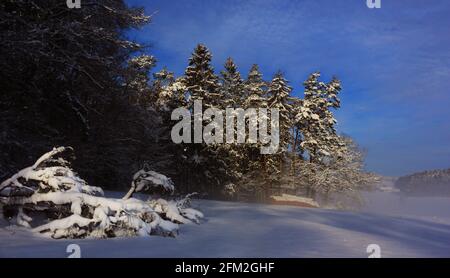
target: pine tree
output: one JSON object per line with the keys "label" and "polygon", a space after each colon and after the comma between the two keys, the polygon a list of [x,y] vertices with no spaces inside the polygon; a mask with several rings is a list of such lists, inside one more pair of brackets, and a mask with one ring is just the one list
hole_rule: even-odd
{"label": "pine tree", "polygon": [[212,55],[206,46],[198,44],[189,60],[189,66],[186,68],[184,80],[186,88],[190,95],[190,106],[194,105],[192,101],[201,99],[203,102],[203,107],[205,110],[212,107],[219,107],[221,103],[220,87],[218,81],[218,77],[215,75],[214,70],[211,64]]}
{"label": "pine tree", "polygon": [[147,106],[154,101],[154,97],[151,93],[149,85],[150,80],[149,76],[151,71],[155,65],[156,61],[153,56],[145,55],[141,55],[131,58],[128,62],[128,66],[126,70],[126,74],[125,78],[126,82],[125,89],[129,96],[130,102],[143,106]]}
{"label": "pine tree", "polygon": [[[263,78],[263,77],[259,70],[258,65],[254,64],[250,70],[248,74],[247,80],[245,82],[245,94],[244,92],[245,99],[242,105],[244,109],[256,109],[267,108],[267,102],[266,93],[267,85]],[[244,167],[249,171],[257,170],[261,169],[261,161],[264,159],[260,152],[262,145],[260,141],[256,143],[252,144],[247,144],[245,152],[247,154],[245,159],[243,161]]]}
{"label": "pine tree", "polygon": [[323,115],[321,116],[324,120],[324,126],[326,127],[328,135],[326,143],[328,147],[328,151],[334,156],[338,156],[339,157],[345,155],[346,151],[346,141],[341,138],[337,133],[336,127],[337,121],[334,115],[333,110],[340,108],[340,100],[338,95],[341,91],[341,82],[334,76],[331,81],[328,83],[326,85],[323,97],[325,101],[327,109],[324,109]]}
{"label": "pine tree", "polygon": [[[224,69],[221,73],[221,87],[223,102],[222,107],[223,109],[230,108],[242,108],[242,103],[244,98],[245,88],[244,82],[238,70],[236,65],[230,56],[225,62]],[[224,145],[215,146],[214,151],[217,160],[221,161],[227,167],[225,176],[229,176],[228,186],[233,185],[236,180],[242,175],[242,165],[246,159],[245,154],[246,144],[222,144]],[[235,121],[234,128],[234,135],[237,131],[237,124]],[[224,134],[227,131],[225,127]]]}
{"label": "pine tree", "polygon": [[[240,154],[239,160],[239,164],[241,168],[242,176],[239,181],[237,189],[239,196],[239,198],[248,200],[253,199],[265,200],[265,192],[270,184],[266,178],[269,176],[272,168],[267,163],[268,156],[260,154],[260,150],[262,145],[259,139],[256,143],[241,145],[241,148],[238,153]],[[254,109],[267,108],[267,100],[265,97],[266,84],[263,80],[262,75],[259,71],[258,67],[255,63],[250,70],[247,79],[244,84],[244,90],[242,104],[242,109]],[[247,119],[247,126],[250,125],[250,119]]]}
{"label": "pine tree", "polygon": [[[228,161],[229,157],[226,150],[221,145],[208,145],[204,143],[200,144],[189,144],[184,146],[184,164],[189,170],[187,180],[188,181],[187,188],[194,186],[210,193],[216,193],[222,184],[229,180],[232,173],[231,163]],[[195,49],[189,61],[189,65],[185,71],[183,80],[189,99],[187,107],[192,109],[194,100],[202,100],[203,110],[211,108],[222,108],[224,99],[221,93],[221,89],[218,77],[214,73],[213,67],[211,65],[211,60],[212,56],[206,46],[199,44]],[[210,123],[207,121],[203,121],[203,127]]]}
{"label": "pine tree", "polygon": [[223,107],[225,108],[229,107],[234,108],[241,107],[243,99],[244,89],[244,83],[239,72],[238,71],[237,67],[231,57],[229,57],[224,65],[224,69],[221,73],[222,96],[224,100]]}
{"label": "pine tree", "polygon": [[[284,78],[281,72],[278,72],[274,77],[268,87],[267,96],[267,107],[271,109],[279,109],[279,147],[275,154],[261,156],[261,167],[260,176],[262,174],[262,198],[266,200],[274,192],[278,191],[283,184],[282,179],[284,173],[283,172],[287,151],[291,138],[290,130],[293,122],[291,99],[290,95],[292,88],[288,85],[288,81]],[[273,118],[271,114],[269,118]]]}
{"label": "pine tree", "polygon": [[264,82],[262,75],[259,70],[258,64],[254,64],[250,70],[247,79],[245,83],[245,99],[242,106],[246,109],[249,108],[267,108],[267,100],[265,96],[266,91],[265,90],[267,86],[266,82]]}
{"label": "pine tree", "polygon": [[182,77],[175,79],[173,72],[168,71],[165,67],[162,70],[154,74],[153,90],[156,96],[156,100],[155,102],[159,111],[167,112],[167,116],[170,120],[172,111],[177,108],[186,107],[187,104],[185,96],[186,88],[184,84],[184,80]]}
{"label": "pine tree", "polygon": [[274,77],[269,86],[268,91],[268,108],[274,108],[279,110],[279,119],[280,141],[280,148],[279,152],[285,152],[290,142],[291,135],[290,134],[290,130],[293,124],[293,112],[292,99],[290,95],[292,88],[288,84],[288,82],[280,71]]}
{"label": "pine tree", "polygon": [[304,82],[305,90],[305,96],[301,106],[297,114],[296,119],[297,124],[301,130],[303,135],[303,141],[301,145],[308,153],[311,162],[321,162],[321,157],[328,157],[339,151],[342,144],[336,133],[335,125],[337,122],[331,109],[335,109],[340,107],[340,102],[338,95],[341,89],[340,82],[335,78],[328,84],[319,81],[320,73],[317,72],[310,75],[308,79]]}

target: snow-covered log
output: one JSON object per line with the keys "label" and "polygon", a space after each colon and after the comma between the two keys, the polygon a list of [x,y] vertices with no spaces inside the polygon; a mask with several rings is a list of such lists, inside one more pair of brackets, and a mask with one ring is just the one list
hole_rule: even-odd
{"label": "snow-covered log", "polygon": [[[175,188],[170,178],[156,172],[142,170],[134,175],[132,188],[125,198],[121,199],[108,198],[104,197],[101,188],[90,186],[70,168],[70,163],[64,157],[72,148],[61,147],[55,149],[39,158],[34,165],[27,167],[0,184],[0,201],[4,215],[8,211],[8,217],[20,225],[54,238],[115,237],[121,236],[152,235],[175,236],[178,230],[178,225],[191,222],[199,223],[202,213],[189,207],[189,195],[180,200],[167,200],[160,199],[147,201],[131,198],[132,193],[153,187],[160,187],[168,191],[173,192]],[[40,223],[33,221],[34,215],[43,214],[47,217],[45,223]]]}

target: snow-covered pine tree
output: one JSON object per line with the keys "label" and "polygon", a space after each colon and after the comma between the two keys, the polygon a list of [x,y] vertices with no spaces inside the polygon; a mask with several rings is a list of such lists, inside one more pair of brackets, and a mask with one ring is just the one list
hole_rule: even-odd
{"label": "snow-covered pine tree", "polygon": [[325,96],[327,100],[328,106],[329,107],[336,109],[340,108],[341,104],[341,102],[338,96],[342,89],[341,85],[341,81],[335,76],[334,75],[332,79],[327,85],[327,89],[325,93]]}
{"label": "snow-covered pine tree", "polygon": [[[259,152],[262,146],[260,139],[255,143],[242,145],[241,155],[243,154],[240,163],[243,175],[237,184],[237,194],[239,199],[244,200],[258,199],[263,201],[265,198],[265,192],[270,183],[267,178],[273,170],[273,168],[267,160],[270,157],[267,155],[263,155]],[[245,81],[245,86],[244,99],[242,105],[242,109],[256,109],[267,108],[267,104],[266,93],[267,85],[263,78],[262,74],[260,73],[258,65],[254,64],[251,68]],[[249,124],[248,119],[246,124]]]}
{"label": "snow-covered pine tree", "polygon": [[149,86],[150,78],[150,72],[153,68],[155,66],[156,60],[153,56],[147,55],[146,54],[134,57],[129,60],[127,67],[125,71],[125,89],[128,94],[131,103],[137,104],[143,106],[147,106],[155,100],[152,94]]}
{"label": "snow-covered pine tree", "polygon": [[258,65],[254,64],[249,71],[247,79],[245,83],[245,99],[243,103],[243,109],[252,108],[267,108],[267,99],[265,98],[267,85],[263,78],[262,74],[260,73]]}
{"label": "snow-covered pine tree", "polygon": [[286,154],[291,140],[291,136],[290,129],[292,128],[293,108],[291,104],[292,100],[290,96],[292,89],[288,84],[282,73],[278,72],[269,84],[267,92],[267,107],[271,109],[273,108],[279,110],[279,146],[277,151],[275,154],[265,155],[262,156],[262,172],[265,177],[263,182],[264,186],[262,199],[266,199],[282,185],[281,178],[285,165]]}
{"label": "snow-covered pine tree", "polygon": [[222,96],[224,100],[223,105],[224,108],[231,107],[233,108],[242,107],[243,96],[244,92],[244,82],[242,79],[241,75],[238,70],[236,65],[230,56],[225,63],[224,68],[221,72],[221,79],[220,77],[221,82]]}
{"label": "snow-covered pine tree", "polygon": [[280,144],[279,153],[283,153],[287,151],[288,146],[291,142],[291,138],[290,129],[292,128],[294,115],[293,114],[292,98],[290,96],[292,89],[288,84],[288,82],[280,71],[274,77],[269,85],[267,95],[268,93],[268,108],[275,108],[279,110],[279,120],[280,140]]}
{"label": "snow-covered pine tree", "polygon": [[184,83],[183,77],[175,78],[173,72],[168,71],[165,67],[162,70],[154,74],[153,90],[157,96],[155,101],[157,108],[157,110],[166,113],[168,118],[170,119],[172,111],[177,108],[186,107],[187,103],[185,95],[187,89]]}
{"label": "snow-covered pine tree", "polygon": [[337,134],[336,126],[337,122],[334,115],[333,110],[339,109],[341,103],[339,98],[339,94],[342,89],[340,80],[335,77],[333,77],[331,81],[326,84],[325,90],[323,96],[325,100],[327,109],[324,109],[323,115],[320,117],[324,119],[324,124],[328,131],[329,135],[326,143],[331,153],[335,156],[341,156],[345,154],[346,142],[350,141],[343,140]]}
{"label": "snow-covered pine tree", "polygon": [[329,84],[319,81],[320,73],[317,72],[310,75],[304,83],[305,89],[305,96],[301,106],[297,112],[296,119],[296,123],[301,130],[303,137],[301,147],[308,152],[310,162],[321,162],[321,158],[331,156],[333,152],[338,152],[341,145],[336,133],[335,124],[337,122],[331,110],[333,108],[338,108],[340,103],[337,95],[340,90],[340,84],[338,80],[334,78]]}
{"label": "snow-covered pine tree", "polygon": [[211,64],[212,55],[206,46],[201,44],[198,44],[189,60],[189,66],[185,69],[184,82],[189,95],[190,102],[189,105],[192,106],[194,100],[202,99],[203,105],[204,110],[213,107],[219,108],[222,100],[220,92],[220,87],[217,76],[215,75],[214,70]]}
{"label": "snow-covered pine tree", "polygon": [[[184,164],[189,170],[185,179],[187,188],[195,187],[200,190],[212,193],[220,191],[221,185],[224,181],[228,180],[228,168],[227,157],[223,155],[223,149],[216,145],[208,145],[204,143],[197,143],[195,144],[186,144],[184,147]],[[198,44],[189,60],[189,64],[183,77],[183,81],[186,88],[188,99],[187,107],[192,110],[194,101],[197,100],[202,100],[203,110],[211,108],[222,108],[224,99],[221,93],[219,79],[215,74],[211,62],[212,55],[206,46]],[[209,122],[204,120],[202,125],[206,126]]]}
{"label": "snow-covered pine tree", "polygon": [[[225,166],[223,176],[227,178],[223,182],[224,187],[223,191],[230,193],[234,190],[234,184],[242,175],[242,167],[243,163],[246,159],[245,152],[246,147],[245,144],[223,144],[221,145],[214,146],[213,151],[217,160],[221,161]],[[236,65],[231,57],[229,57],[224,64],[224,70],[221,71],[221,88],[223,100],[222,109],[231,108],[242,108],[242,103],[244,99],[245,89],[245,85]],[[236,134],[237,130],[237,124],[235,121],[233,132]],[[226,127],[224,132],[226,135]]]}
{"label": "snow-covered pine tree", "polygon": [[[263,77],[259,70],[258,65],[254,64],[251,68],[248,74],[247,80],[245,82],[245,94],[244,92],[245,99],[242,105],[244,109],[261,109],[268,108],[267,100],[266,95],[267,85],[263,78]],[[244,160],[245,164],[244,165],[245,169],[249,171],[260,169],[260,165],[259,164],[262,159],[262,155],[260,154],[260,150],[262,145],[259,139],[258,142],[246,145],[247,159]]]}
{"label": "snow-covered pine tree", "polygon": [[316,192],[327,192],[334,189],[332,183],[339,183],[336,181],[330,181],[330,179],[335,179],[337,174],[329,175],[326,173],[336,173],[336,170],[332,168],[337,165],[335,161],[342,161],[343,156],[348,155],[344,140],[337,135],[335,126],[337,122],[332,111],[340,107],[340,102],[338,95],[341,89],[340,81],[335,77],[327,84],[323,82],[319,81],[320,75],[318,71],[309,76],[304,83],[305,89],[305,96],[296,112],[295,123],[296,127],[301,133],[301,152],[306,151],[309,158],[309,162],[299,161],[294,161],[294,165],[295,171],[300,171],[300,175],[306,183],[302,185],[307,187],[307,195],[311,196]]}
{"label": "snow-covered pine tree", "polygon": [[304,95],[304,99],[302,105],[299,110],[296,116],[296,123],[299,127],[302,132],[303,138],[301,145],[302,148],[308,152],[310,163],[314,160],[316,154],[319,147],[320,131],[321,124],[319,114],[317,114],[319,107],[319,101],[320,99],[315,91],[319,90],[318,77],[321,75],[318,73],[312,73],[304,83],[305,88]]}

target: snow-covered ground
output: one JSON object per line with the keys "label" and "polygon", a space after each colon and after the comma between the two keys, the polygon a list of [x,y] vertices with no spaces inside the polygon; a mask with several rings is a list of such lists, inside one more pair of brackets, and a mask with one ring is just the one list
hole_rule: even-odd
{"label": "snow-covered ground", "polygon": [[9,226],[2,219],[0,223],[0,257],[67,257],[66,248],[71,243],[80,244],[82,257],[367,257],[366,249],[369,244],[379,244],[382,257],[450,257],[450,198],[405,198],[393,192],[373,192],[365,194],[366,206],[359,212],[353,212],[292,207],[199,200],[194,202],[194,206],[205,212],[206,220],[201,225],[189,224],[181,226],[180,235],[176,238],[149,237],[141,238],[120,238],[100,240],[54,240],[41,237],[31,233],[25,229]]}

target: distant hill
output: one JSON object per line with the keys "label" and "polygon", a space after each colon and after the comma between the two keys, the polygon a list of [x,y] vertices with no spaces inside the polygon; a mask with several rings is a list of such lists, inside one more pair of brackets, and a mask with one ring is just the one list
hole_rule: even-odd
{"label": "distant hill", "polygon": [[436,170],[426,171],[402,177],[396,180],[395,186],[403,193],[413,195],[438,196],[450,196],[450,168],[445,170]]}
{"label": "distant hill", "polygon": [[383,192],[390,192],[392,193],[401,191],[395,186],[395,185],[398,178],[396,177],[382,176],[384,177],[380,177],[380,181],[375,185],[375,190]]}

